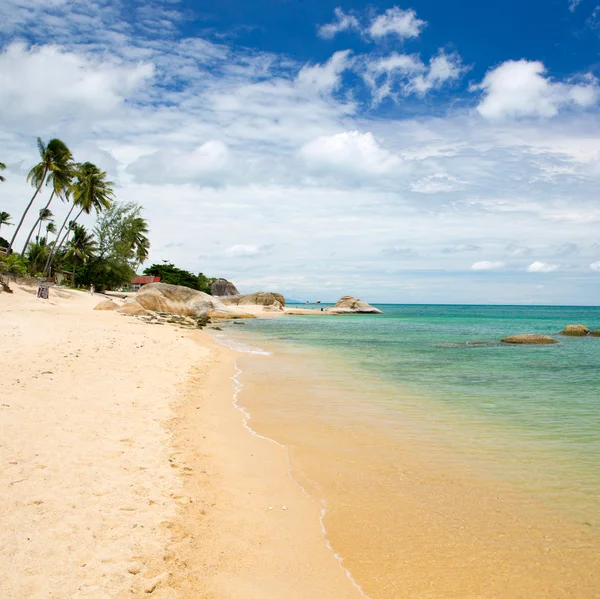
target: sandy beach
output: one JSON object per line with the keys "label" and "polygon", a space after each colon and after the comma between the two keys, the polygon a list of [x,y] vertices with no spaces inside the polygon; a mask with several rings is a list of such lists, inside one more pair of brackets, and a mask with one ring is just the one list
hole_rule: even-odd
{"label": "sandy beach", "polygon": [[36,298],[34,289],[14,285],[14,294],[0,294],[0,332],[2,340],[0,423],[0,530],[2,539],[0,597],[39,599],[152,597],[171,598],[350,598],[362,596],[327,545],[320,524],[320,507],[290,478],[287,451],[279,445],[252,434],[244,424],[244,415],[234,404],[235,353],[216,344],[206,332],[185,330],[169,325],[149,325],[131,317],[92,309],[103,298],[76,291],[51,292],[49,301]]}

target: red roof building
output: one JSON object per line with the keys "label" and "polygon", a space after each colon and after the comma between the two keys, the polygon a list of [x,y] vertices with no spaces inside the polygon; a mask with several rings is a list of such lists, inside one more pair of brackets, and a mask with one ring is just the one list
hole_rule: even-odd
{"label": "red roof building", "polygon": [[142,286],[148,284],[160,282],[161,278],[157,276],[153,276],[149,275],[150,276],[138,276],[133,278],[130,285],[135,285]]}

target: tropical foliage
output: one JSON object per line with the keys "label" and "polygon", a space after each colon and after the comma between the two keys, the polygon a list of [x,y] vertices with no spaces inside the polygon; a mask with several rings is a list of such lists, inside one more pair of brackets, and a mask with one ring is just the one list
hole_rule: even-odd
{"label": "tropical foliage", "polygon": [[210,294],[212,283],[217,279],[207,277],[201,272],[197,275],[185,270],[178,268],[169,262],[164,264],[154,264],[144,270],[145,275],[157,276],[161,278],[161,282],[169,284],[185,286],[194,289]]}
{"label": "tropical foliage", "polygon": [[[0,171],[2,171],[6,169],[6,165],[4,163],[0,162]],[[4,177],[0,175],[0,182],[4,182],[5,180],[5,178]]]}
{"label": "tropical foliage", "polygon": [[11,221],[11,216],[8,212],[0,211],[0,230],[2,226],[2,225],[9,226],[13,226],[13,224]]}

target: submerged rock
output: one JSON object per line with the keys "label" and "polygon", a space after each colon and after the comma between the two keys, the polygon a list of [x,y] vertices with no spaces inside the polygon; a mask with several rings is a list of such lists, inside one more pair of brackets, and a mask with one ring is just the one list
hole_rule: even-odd
{"label": "submerged rock", "polygon": [[367,303],[351,296],[344,296],[332,307],[325,308],[324,312],[336,314],[350,314],[354,313],[371,314],[383,314],[383,312]]}
{"label": "submerged rock", "polygon": [[112,311],[116,310],[119,306],[114,302],[110,300],[103,300],[93,308],[95,309],[93,310]]}
{"label": "submerged rock", "polygon": [[224,279],[218,279],[212,283],[211,288],[211,295],[218,297],[223,297],[238,296],[241,294],[237,289],[234,284]]}
{"label": "submerged rock", "polygon": [[551,337],[542,335],[530,334],[522,334],[508,337],[501,339],[501,342],[511,344],[555,344],[558,342]]}
{"label": "submerged rock", "polygon": [[574,324],[572,325],[567,325],[561,334],[567,336],[579,336],[577,337],[585,336],[589,333],[589,329],[583,325],[579,324]]}
{"label": "submerged rock", "polygon": [[593,337],[600,337],[600,330],[594,330],[590,331],[589,335]]}

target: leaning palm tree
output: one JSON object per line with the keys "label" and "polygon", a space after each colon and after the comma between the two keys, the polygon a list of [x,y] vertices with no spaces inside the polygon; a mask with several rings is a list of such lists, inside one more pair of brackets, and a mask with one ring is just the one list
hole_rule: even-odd
{"label": "leaning palm tree", "polygon": [[[1,171],[6,169],[6,165],[4,163],[0,162],[0,171]],[[0,182],[4,182],[5,180],[5,178],[4,177],[0,175]]]}
{"label": "leaning palm tree", "polygon": [[31,229],[23,247],[22,254],[24,254],[28,244],[37,226],[41,229],[42,216],[49,210],[50,205],[57,194],[63,201],[68,201],[74,175],[75,164],[73,163],[71,151],[62,143],[63,148],[58,144],[54,151],[54,168],[49,171],[46,180],[46,184],[52,186],[52,192],[49,199],[44,208],[40,209],[38,218]]}
{"label": "leaning palm tree", "polygon": [[9,252],[12,247],[28,212],[46,180],[49,173],[53,173],[60,169],[59,164],[65,161],[67,156],[72,156],[66,145],[60,139],[51,139],[46,146],[41,138],[37,138],[38,150],[40,154],[41,160],[37,165],[32,168],[28,175],[27,180],[35,189],[34,193],[21,217],[11,241],[9,245]]}
{"label": "leaning palm tree", "polygon": [[129,244],[130,248],[134,253],[136,262],[138,267],[147,260],[149,253],[150,243],[147,235],[149,232],[147,221],[143,217],[139,216],[139,209],[130,218],[129,225],[127,229],[127,237],[125,241]]}
{"label": "leaning palm tree", "polygon": [[88,233],[82,225],[73,224],[73,238],[69,241],[65,255],[65,259],[72,264],[72,285],[75,286],[75,279],[76,267],[85,263],[88,259],[92,257],[97,248],[96,243],[92,234]]}
{"label": "leaning palm tree", "polygon": [[[76,180],[72,188],[73,198],[73,204],[57,234],[58,239],[70,218],[75,207],[80,207],[79,212],[72,222],[73,226],[83,213],[89,214],[93,209],[98,214],[110,207],[114,195],[112,187],[113,183],[106,180],[107,174],[88,162],[77,166]],[[49,274],[54,257],[61,248],[72,228],[71,224],[60,241],[55,246],[48,259],[44,272]]]}
{"label": "leaning palm tree", "polygon": [[11,216],[8,212],[1,211],[0,214],[0,229],[2,225],[11,226],[14,224],[10,222],[11,218]]}
{"label": "leaning palm tree", "polygon": [[46,238],[49,238],[50,233],[51,234],[56,234],[57,230],[54,221],[49,221],[45,228],[46,230]]}

